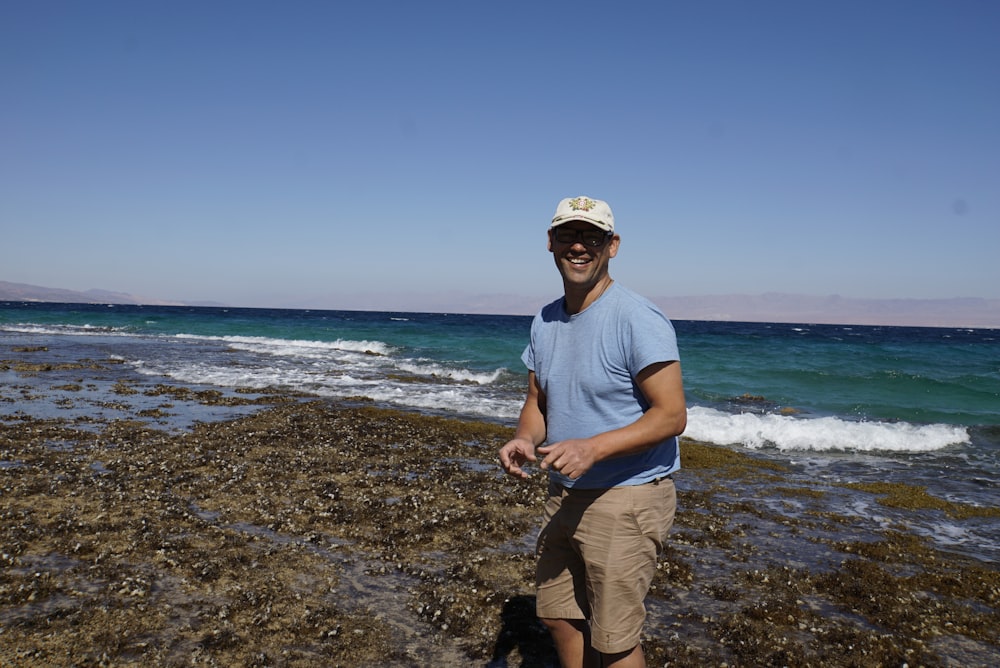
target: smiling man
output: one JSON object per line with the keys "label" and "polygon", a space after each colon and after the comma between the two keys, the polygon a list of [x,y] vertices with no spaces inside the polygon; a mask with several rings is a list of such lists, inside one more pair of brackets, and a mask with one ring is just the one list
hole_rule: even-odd
{"label": "smiling man", "polygon": [[537,614],[551,632],[562,666],[645,666],[640,641],[645,615],[644,600],[676,508],[676,492],[670,475],[681,467],[677,437],[686,427],[686,410],[676,337],[671,323],[651,302],[613,281],[609,272],[609,261],[617,255],[621,242],[610,207],[603,201],[583,196],[561,200],[548,230],[548,246],[563,281],[564,296],[543,308],[533,321],[529,343],[522,357],[529,371],[527,395],[514,438],[499,451],[500,464],[509,475],[527,478],[526,464],[542,458],[539,467],[549,473],[549,491],[537,544]]}

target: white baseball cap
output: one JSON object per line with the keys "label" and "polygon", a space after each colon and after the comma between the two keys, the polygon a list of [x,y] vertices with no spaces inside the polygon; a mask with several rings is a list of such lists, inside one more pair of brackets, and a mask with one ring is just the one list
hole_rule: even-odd
{"label": "white baseball cap", "polygon": [[571,221],[577,220],[589,223],[606,232],[614,232],[614,216],[607,202],[583,196],[561,199],[549,229]]}

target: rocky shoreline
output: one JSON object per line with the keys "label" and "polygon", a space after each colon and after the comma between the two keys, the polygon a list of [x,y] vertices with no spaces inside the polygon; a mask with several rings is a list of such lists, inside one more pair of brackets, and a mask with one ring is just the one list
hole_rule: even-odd
{"label": "rocky shoreline", "polygon": [[[542,474],[523,482],[501,476],[494,455],[511,431],[503,426],[433,417],[283,394],[237,393],[118,380],[112,414],[39,417],[20,407],[58,397],[66,409],[117,361],[83,361],[61,367],[31,362],[32,350],[19,350],[0,370],[24,383],[0,395],[20,408],[0,417],[0,665],[35,666],[555,666],[551,643],[532,613],[533,538],[545,488]],[[899,523],[889,526],[836,512],[846,495],[867,494],[896,513],[995,514],[998,508],[969,508],[922,495],[917,487],[853,489],[830,484],[788,485],[779,464],[685,440],[682,445],[678,519],[651,593],[644,645],[650,666],[983,666],[1000,664],[1000,574],[995,564],[940,550]],[[225,418],[177,426],[177,415],[195,405],[233,408]]]}

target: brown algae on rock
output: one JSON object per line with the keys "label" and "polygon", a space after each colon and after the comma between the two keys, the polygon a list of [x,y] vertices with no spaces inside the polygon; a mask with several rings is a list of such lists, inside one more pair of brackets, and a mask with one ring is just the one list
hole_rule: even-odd
{"label": "brown algae on rock", "polygon": [[[501,425],[416,415],[367,405],[352,407],[271,392],[251,414],[167,433],[138,416],[93,422],[12,417],[0,423],[0,664],[28,666],[115,665],[277,665],[295,666],[554,665],[552,646],[533,609],[533,539],[545,493],[545,476],[536,471],[526,483],[500,474],[495,451],[513,432]],[[837,494],[890,493],[891,488],[789,485],[783,467],[740,452],[683,440],[677,522],[654,579],[643,641],[650,665],[940,666],[988,664],[1000,654],[1000,583],[995,565],[943,551],[910,532],[865,524],[864,518],[839,514],[830,500]],[[122,383],[123,393],[209,403],[223,400],[218,394],[177,386]],[[950,509],[929,497],[899,512]]]}

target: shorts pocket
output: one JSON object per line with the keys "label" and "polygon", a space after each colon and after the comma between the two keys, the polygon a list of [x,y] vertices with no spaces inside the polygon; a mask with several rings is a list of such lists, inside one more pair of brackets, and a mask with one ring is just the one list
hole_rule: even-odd
{"label": "shorts pocket", "polygon": [[633,512],[637,526],[640,532],[655,542],[658,553],[662,551],[662,547],[673,524],[676,511],[676,491],[673,481],[669,479],[664,479],[654,483],[649,483],[635,487],[633,493]]}

